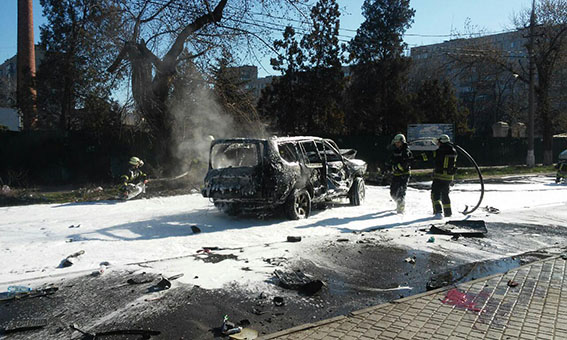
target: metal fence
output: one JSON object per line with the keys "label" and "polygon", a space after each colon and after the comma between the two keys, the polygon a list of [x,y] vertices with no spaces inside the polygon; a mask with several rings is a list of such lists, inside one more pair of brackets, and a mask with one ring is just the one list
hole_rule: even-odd
{"label": "metal fence", "polygon": [[[147,135],[142,134],[128,133],[119,136],[110,136],[92,135],[82,132],[63,133],[42,131],[34,132],[6,132],[0,132],[0,184],[23,185],[50,185],[73,184],[114,181],[127,170],[127,159],[133,155],[142,157],[150,168],[156,158]],[[527,140],[515,138],[471,138],[457,137],[456,142],[471,154],[481,166],[502,165],[524,165],[527,151]],[[355,148],[358,152],[357,157],[368,162],[370,171],[375,171],[378,167],[382,167],[390,155],[386,149],[393,136],[360,136],[326,136],[336,141],[340,148]],[[555,138],[553,153],[555,162],[559,153],[567,148],[567,138]],[[542,140],[536,140],[535,147],[536,162],[541,163],[543,159]],[[431,164],[416,161],[414,168],[430,168]],[[461,156],[459,166],[470,166],[465,159]]]}

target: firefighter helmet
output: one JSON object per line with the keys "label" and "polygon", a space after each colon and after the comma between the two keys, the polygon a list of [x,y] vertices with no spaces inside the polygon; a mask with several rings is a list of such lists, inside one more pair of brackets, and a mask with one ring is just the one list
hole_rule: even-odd
{"label": "firefighter helmet", "polygon": [[141,166],[143,165],[143,161],[137,157],[136,158],[135,156],[130,158],[129,163],[130,165],[137,166],[137,165]]}
{"label": "firefighter helmet", "polygon": [[450,142],[450,137],[447,135],[446,134],[442,134],[438,139],[439,142],[442,143],[446,143]]}
{"label": "firefighter helmet", "polygon": [[402,134],[399,134],[395,135],[392,141],[392,143],[399,142],[405,143],[406,141],[406,139],[404,135]]}

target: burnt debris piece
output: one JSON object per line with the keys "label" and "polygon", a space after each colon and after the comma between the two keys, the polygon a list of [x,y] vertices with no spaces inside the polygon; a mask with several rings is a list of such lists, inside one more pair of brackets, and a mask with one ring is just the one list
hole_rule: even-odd
{"label": "burnt debris piece", "polygon": [[302,238],[301,236],[287,236],[287,242],[299,242],[303,239]]}
{"label": "burnt debris piece", "polygon": [[277,296],[273,298],[273,301],[274,305],[280,307],[285,305],[285,302],[283,297],[281,297]]}
{"label": "burnt debris piece", "polygon": [[280,286],[287,289],[297,290],[300,293],[308,295],[312,295],[318,292],[325,284],[320,280],[314,280],[308,277],[301,271],[285,272],[279,270],[275,270],[274,273],[277,278],[278,278]]}
{"label": "burnt debris piece", "polygon": [[85,253],[85,251],[83,250],[81,250],[68,256],[60,262],[58,268],[64,268],[69,267],[73,265],[73,262],[70,260],[73,258],[77,258]]}
{"label": "burnt debris piece", "polygon": [[0,333],[8,334],[13,333],[27,331],[42,328],[47,325],[47,319],[41,318],[37,319],[17,319],[9,321],[6,325],[2,327],[2,331]]}
{"label": "burnt debris piece", "polygon": [[4,302],[9,301],[30,298],[41,297],[53,294],[59,289],[56,287],[47,287],[49,288],[37,289],[33,289],[29,291],[23,292],[4,292],[0,293],[0,302]]}
{"label": "burnt debris piece", "polygon": [[500,210],[494,207],[488,206],[487,206],[483,208],[484,211],[490,213],[495,214],[499,214],[500,212]]}
{"label": "burnt debris piece", "polygon": [[459,235],[465,237],[483,237],[487,232],[486,223],[482,220],[464,220],[460,221],[450,221],[443,225],[439,224],[432,224],[430,228],[430,232],[438,234]]}
{"label": "burnt debris piece", "polygon": [[171,288],[171,281],[172,281],[179,278],[185,275],[181,273],[170,277],[165,278],[167,277],[162,276],[159,282],[153,286],[152,286],[148,288],[148,292],[155,292],[165,290]]}
{"label": "burnt debris piece", "polygon": [[123,329],[113,330],[101,332],[88,332],[81,328],[76,324],[71,324],[69,327],[73,330],[77,331],[83,335],[83,339],[93,340],[98,339],[102,337],[118,335],[140,335],[142,339],[149,339],[153,336],[156,336],[162,333],[160,331],[133,329]]}

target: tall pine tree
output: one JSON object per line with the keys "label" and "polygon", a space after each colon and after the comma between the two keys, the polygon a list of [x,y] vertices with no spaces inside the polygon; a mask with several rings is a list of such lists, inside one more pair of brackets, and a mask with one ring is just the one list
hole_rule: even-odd
{"label": "tall pine tree", "polygon": [[305,70],[305,81],[306,89],[303,93],[306,98],[305,102],[308,115],[308,132],[312,134],[339,134],[344,132],[344,113],[342,109],[342,98],[344,86],[344,78],[341,66],[341,49],[339,45],[340,11],[336,0],[319,0],[311,10],[312,28],[310,32],[303,37],[301,44],[307,57],[308,64]]}
{"label": "tall pine tree", "polygon": [[[111,0],[41,0],[44,15],[49,23],[41,27],[41,47],[45,52],[45,57],[39,68],[38,75],[39,105],[41,117],[40,124],[45,128],[57,127],[62,130],[90,128],[96,128],[101,126],[91,126],[84,122],[105,122],[107,118],[81,117],[85,115],[96,115],[111,108],[110,97],[113,86],[112,77],[105,69],[111,56],[107,52],[110,47],[103,37],[120,29],[119,17],[113,13]],[[101,111],[101,105],[107,108]]]}
{"label": "tall pine tree", "polygon": [[346,105],[348,109],[347,116],[347,125],[351,133],[380,134],[390,134],[399,131],[404,131],[407,124],[407,115],[411,110],[409,103],[409,97],[406,89],[408,72],[410,64],[408,58],[403,56],[404,45],[403,40],[403,33],[412,25],[415,12],[409,5],[409,0],[365,0],[362,7],[365,20],[361,25],[349,46],[350,57],[353,62],[352,69],[352,75],[347,93]]}

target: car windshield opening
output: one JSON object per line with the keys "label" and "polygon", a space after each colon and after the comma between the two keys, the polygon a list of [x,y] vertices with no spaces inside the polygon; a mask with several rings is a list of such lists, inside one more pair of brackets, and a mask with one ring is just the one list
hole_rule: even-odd
{"label": "car windshield opening", "polygon": [[237,143],[218,143],[213,146],[211,154],[211,164],[212,168],[217,169],[233,167],[253,167],[259,164],[258,144],[249,142],[241,142]]}

